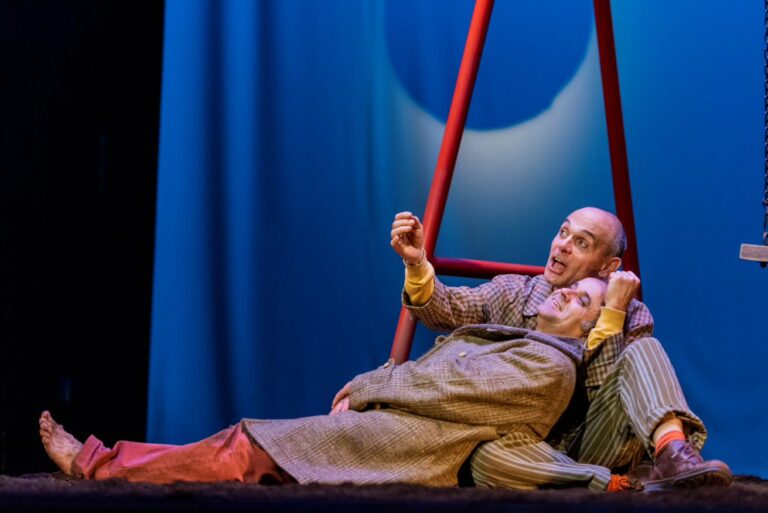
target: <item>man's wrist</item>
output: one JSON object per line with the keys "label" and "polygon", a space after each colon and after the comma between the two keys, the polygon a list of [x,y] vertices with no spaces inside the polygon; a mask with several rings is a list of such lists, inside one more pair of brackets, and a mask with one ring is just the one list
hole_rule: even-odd
{"label": "man's wrist", "polygon": [[404,257],[403,261],[404,265],[411,267],[416,267],[420,265],[424,262],[426,254],[425,249],[424,251],[423,247],[420,255],[418,259],[415,263],[412,263],[408,262]]}
{"label": "man's wrist", "polygon": [[628,302],[613,302],[607,301],[605,305],[605,307],[609,308],[615,311],[626,312],[628,308],[629,304]]}

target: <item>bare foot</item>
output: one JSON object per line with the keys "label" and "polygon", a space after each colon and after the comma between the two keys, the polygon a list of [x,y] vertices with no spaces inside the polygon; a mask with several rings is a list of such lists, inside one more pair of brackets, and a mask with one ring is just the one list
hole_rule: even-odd
{"label": "bare foot", "polygon": [[72,464],[75,457],[83,447],[83,445],[54,420],[48,411],[44,411],[39,420],[39,424],[40,428],[39,432],[45,449],[48,455],[51,459],[66,475],[73,475]]}

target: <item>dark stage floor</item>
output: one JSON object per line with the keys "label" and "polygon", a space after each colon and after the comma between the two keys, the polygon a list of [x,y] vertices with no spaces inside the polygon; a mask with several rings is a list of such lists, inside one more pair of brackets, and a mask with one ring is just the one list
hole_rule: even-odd
{"label": "dark stage floor", "polygon": [[741,512],[768,511],[768,481],[740,475],[731,487],[675,491],[656,494],[595,494],[583,489],[553,490],[530,492],[468,488],[431,488],[401,485],[368,487],[350,486],[290,485],[278,487],[225,483],[211,485],[181,483],[167,486],[136,484],[115,481],[101,482],[73,481],[64,479],[58,474],[37,474],[19,477],[0,476],[0,511],[238,511],[261,512],[351,512],[438,513],[495,511],[556,512],[575,513],[601,511],[642,512]]}

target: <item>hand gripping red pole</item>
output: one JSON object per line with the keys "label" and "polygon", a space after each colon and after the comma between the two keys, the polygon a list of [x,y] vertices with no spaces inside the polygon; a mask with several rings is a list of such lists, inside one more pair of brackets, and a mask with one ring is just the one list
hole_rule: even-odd
{"label": "hand gripping red pole", "polygon": [[[432,259],[450,185],[463,132],[493,7],[494,0],[476,0],[468,35],[444,134],[423,221],[425,233],[425,242],[426,258]],[[402,307],[390,357],[398,363],[405,361],[409,356],[416,322],[405,308]]]}

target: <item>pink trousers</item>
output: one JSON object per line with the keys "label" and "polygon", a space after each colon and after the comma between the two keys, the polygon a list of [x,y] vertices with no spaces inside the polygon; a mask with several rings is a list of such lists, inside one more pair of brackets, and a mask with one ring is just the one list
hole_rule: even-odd
{"label": "pink trousers", "polygon": [[179,446],[120,441],[111,449],[104,446],[102,442],[93,436],[89,437],[73,462],[74,475],[84,478],[100,480],[114,478],[130,481],[163,484],[181,481],[207,482],[234,481],[268,484],[295,482],[292,477],[275,464],[273,459],[244,432],[241,425],[237,424],[201,441]]}

